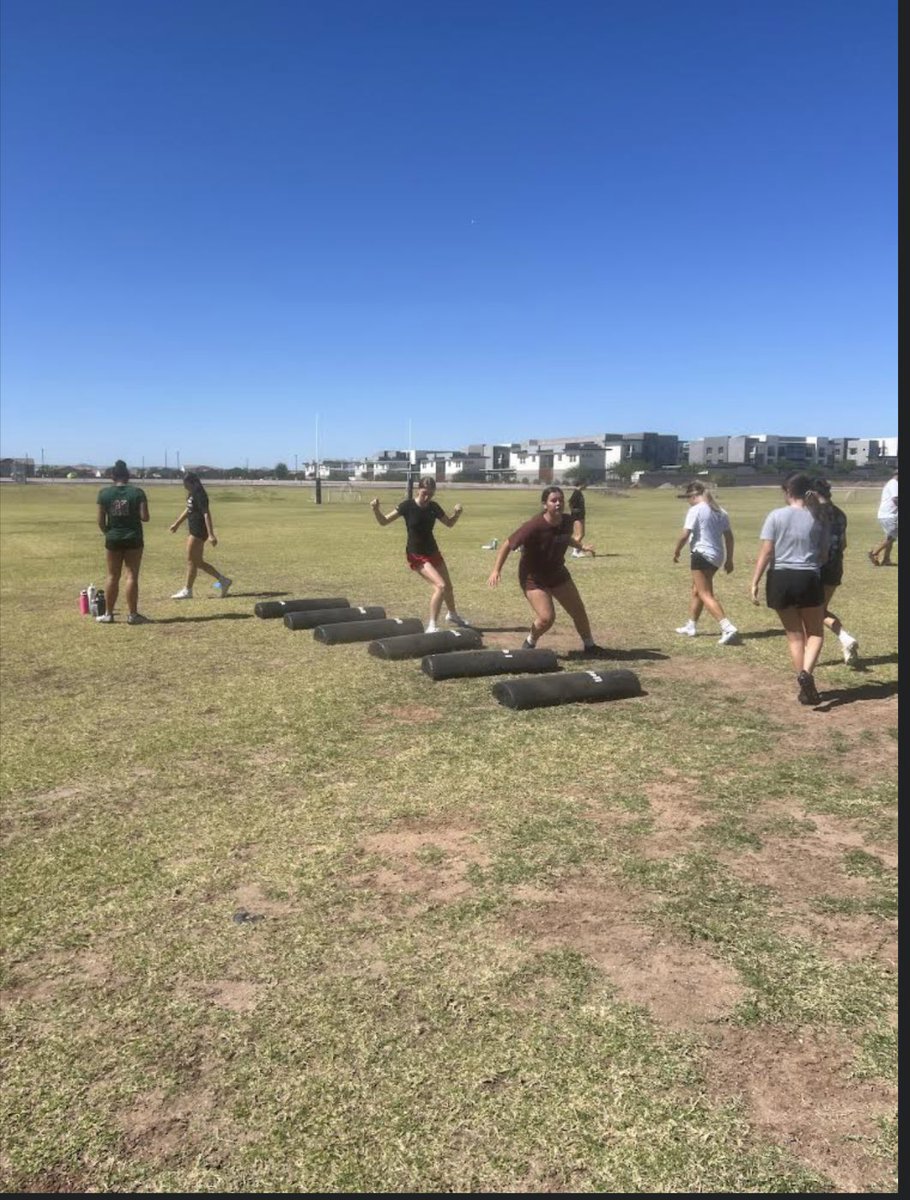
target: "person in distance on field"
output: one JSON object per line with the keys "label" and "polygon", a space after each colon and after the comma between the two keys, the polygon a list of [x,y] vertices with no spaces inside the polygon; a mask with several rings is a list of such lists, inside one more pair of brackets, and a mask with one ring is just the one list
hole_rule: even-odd
{"label": "person in distance on field", "polygon": [[898,470],[895,469],[891,478],[882,489],[878,514],[878,518],[885,536],[883,541],[876,547],[869,551],[869,560],[876,566],[890,566],[893,545],[898,539]]}
{"label": "person in distance on field", "polygon": [[563,560],[570,545],[594,557],[594,547],[580,542],[573,534],[573,517],[564,511],[565,499],[562,488],[551,486],[544,489],[541,496],[543,511],[525,523],[500,545],[488,583],[491,588],[499,585],[504,562],[512,551],[520,549],[519,584],[534,614],[529,634],[524,643],[524,648],[533,648],[541,636],[551,628],[555,620],[554,598],[571,618],[582,641],[585,654],[593,656],[607,652],[594,641],[585,605]]}
{"label": "person in distance on field", "polygon": [[[583,542],[585,534],[586,506],[584,491],[587,486],[587,480],[581,478],[568,498],[568,510],[573,520],[573,536],[579,543]],[[571,556],[580,558],[585,556],[585,552],[577,547],[572,550]]]}
{"label": "person in distance on field", "polygon": [[688,542],[691,553],[690,561],[692,582],[688,621],[675,631],[682,635],[695,637],[697,623],[704,608],[719,622],[721,633],[719,644],[729,644],[736,640],[738,631],[728,618],[713,589],[713,577],[722,564],[727,575],[734,570],[734,540],[728,515],[717,503],[709,489],[701,481],[692,481],[678,497],[688,500],[689,506],[682,531],[675,546],[673,560],[676,564],[683,548]]}
{"label": "person in distance on field", "polygon": [[469,622],[458,613],[451,580],[446,563],[440,551],[433,532],[437,520],[449,528],[453,528],[463,512],[462,506],[456,503],[450,517],[435,500],[436,480],[429,476],[423,476],[418,483],[415,497],[405,499],[393,510],[385,514],[380,511],[379,497],[373,499],[370,506],[379,525],[386,526],[400,517],[404,519],[407,530],[406,557],[409,567],[428,583],[432,588],[426,633],[437,632],[443,601],[446,605],[445,621],[459,627],[469,627]]}
{"label": "person in distance on field", "polygon": [[821,579],[824,591],[824,624],[834,632],[841,643],[845,663],[854,667],[858,661],[858,640],[844,628],[839,618],[830,609],[831,600],[843,577],[844,555],[847,545],[846,531],[847,527],[847,515],[831,501],[831,485],[825,478],[818,478],[813,481],[813,489],[820,499],[820,514],[826,529],[828,545],[828,556],[821,568]]}
{"label": "person in distance on field", "polygon": [[149,521],[149,510],[146,496],[143,490],[130,484],[130,474],[124,461],[118,459],[111,471],[112,485],[101,489],[97,497],[97,523],[105,538],[107,569],[105,592],[106,612],[95,619],[101,623],[113,623],[114,609],[118,598],[121,573],[126,572],[125,594],[128,612],[127,623],[131,625],[146,623],[147,619],[138,613],[139,575],[144,546],[143,523]]}
{"label": "person in distance on field", "polygon": [[172,599],[180,600],[191,599],[193,595],[193,586],[199,569],[213,577],[220,588],[221,598],[226,597],[233,581],[207,562],[203,556],[204,547],[207,540],[214,548],[218,543],[212,521],[208,496],[199,476],[191,471],[184,475],[183,484],[187,494],[185,508],[179,517],[169,527],[170,532],[176,532],[183,521],[187,520],[188,534],[186,546],[187,556],[187,570],[185,586],[172,595]]}
{"label": "person in distance on field", "polygon": [[752,578],[751,593],[753,604],[759,605],[758,590],[762,576],[767,569],[766,593],[767,605],[776,611],[787,636],[788,647],[797,676],[799,703],[814,706],[821,702],[812,676],[824,639],[824,591],[821,579],[821,568],[827,557],[827,530],[821,518],[820,503],[809,476],[801,472],[790,475],[783,485],[787,504],[768,513],[761,530],[761,543]]}

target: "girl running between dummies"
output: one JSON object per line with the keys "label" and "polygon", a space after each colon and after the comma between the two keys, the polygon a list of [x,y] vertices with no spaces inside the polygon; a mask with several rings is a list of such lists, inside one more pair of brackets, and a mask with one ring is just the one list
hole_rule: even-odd
{"label": "girl running between dummies", "polygon": [[520,549],[519,584],[534,614],[530,631],[524,643],[525,648],[533,648],[541,636],[551,628],[555,620],[554,600],[558,601],[571,618],[583,644],[583,653],[587,655],[601,655],[607,652],[594,641],[585,606],[564,561],[568,548],[573,547],[594,557],[594,547],[581,542],[573,533],[573,516],[565,512],[565,497],[561,488],[552,486],[544,489],[541,496],[544,511],[526,522],[501,544],[488,583],[491,588],[499,585],[504,562],[512,551]]}
{"label": "girl running between dummies", "polygon": [[437,519],[449,528],[453,528],[463,511],[461,504],[455,504],[450,517],[435,500],[436,482],[431,476],[420,477],[415,497],[406,499],[390,512],[382,514],[378,497],[373,499],[370,506],[379,525],[386,526],[400,517],[404,519],[407,530],[406,557],[409,567],[428,583],[432,588],[426,633],[437,632],[443,601],[446,605],[445,621],[456,626],[467,627],[470,623],[458,613],[455,602],[453,587],[445,561],[436,542],[433,530]]}

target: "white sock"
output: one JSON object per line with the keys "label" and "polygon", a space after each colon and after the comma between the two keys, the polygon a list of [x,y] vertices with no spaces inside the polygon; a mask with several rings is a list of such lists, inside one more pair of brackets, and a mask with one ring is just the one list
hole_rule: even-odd
{"label": "white sock", "polygon": [[729,619],[725,617],[719,621],[720,627],[723,632],[728,632],[735,628],[732,623]]}
{"label": "white sock", "polygon": [[529,648],[534,648],[536,645],[536,638],[534,638],[532,634],[528,634],[526,638],[526,643]]}
{"label": "white sock", "polygon": [[856,640],[843,626],[840,632],[837,636],[840,642],[843,646],[847,646]]}

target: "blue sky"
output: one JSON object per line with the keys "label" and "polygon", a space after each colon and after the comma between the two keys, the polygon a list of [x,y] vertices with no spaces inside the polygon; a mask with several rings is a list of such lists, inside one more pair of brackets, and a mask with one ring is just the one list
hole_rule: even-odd
{"label": "blue sky", "polygon": [[396,446],[458,448],[472,442],[647,429],[687,436],[755,432],[887,437],[897,433],[897,4],[885,0],[229,0],[2,0],[1,453],[59,462],[163,462],[266,465],[314,455],[317,423],[321,456],[354,456]]}

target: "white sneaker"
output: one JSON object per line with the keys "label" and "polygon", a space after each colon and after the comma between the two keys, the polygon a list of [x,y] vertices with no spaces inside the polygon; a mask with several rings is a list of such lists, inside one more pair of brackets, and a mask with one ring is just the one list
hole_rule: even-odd
{"label": "white sneaker", "polygon": [[470,627],[470,623],[457,612],[446,612],[445,621],[458,627],[465,628]]}
{"label": "white sneaker", "polygon": [[221,598],[223,598],[227,595],[233,581],[230,577],[222,576],[219,582]]}
{"label": "white sneaker", "polygon": [[858,640],[854,638],[843,646],[843,655],[845,664],[853,666],[858,662]]}
{"label": "white sneaker", "polygon": [[584,553],[576,548],[573,548],[572,552],[571,557],[576,558],[580,558],[585,557]]}
{"label": "white sneaker", "polygon": [[177,592],[171,595],[171,599],[178,600],[189,599],[193,597],[192,589],[184,587]]}
{"label": "white sneaker", "polygon": [[434,633],[439,632],[439,626],[434,622],[429,622],[425,628],[425,633]]}
{"label": "white sneaker", "polygon": [[675,631],[678,634],[692,637],[696,636],[697,631],[695,626],[691,624],[688,624],[681,627],[676,628]]}
{"label": "white sneaker", "polygon": [[113,623],[113,612],[107,612],[95,618],[97,623]]}
{"label": "white sneaker", "polygon": [[722,645],[731,644],[736,640],[738,633],[736,627],[731,626],[729,629],[723,632],[718,640],[718,644]]}

